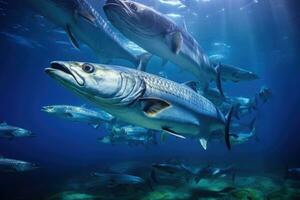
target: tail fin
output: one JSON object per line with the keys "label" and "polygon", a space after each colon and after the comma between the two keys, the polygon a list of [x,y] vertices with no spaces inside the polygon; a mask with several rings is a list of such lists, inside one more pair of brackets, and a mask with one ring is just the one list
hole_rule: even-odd
{"label": "tail fin", "polygon": [[221,95],[224,97],[223,88],[222,90],[222,85],[221,80],[222,82],[221,77],[220,66],[222,65],[218,64],[215,69],[216,71],[217,76],[216,77],[216,85]]}
{"label": "tail fin", "polygon": [[148,53],[143,53],[145,54],[142,54],[137,57],[138,61],[138,63],[137,70],[144,71],[146,71],[146,68],[149,61],[152,57],[152,54]]}
{"label": "tail fin", "polygon": [[225,139],[226,145],[229,150],[231,150],[230,137],[230,132],[229,134],[230,128],[230,127],[232,115],[234,108],[235,107],[231,107],[231,108],[226,116],[225,134]]}

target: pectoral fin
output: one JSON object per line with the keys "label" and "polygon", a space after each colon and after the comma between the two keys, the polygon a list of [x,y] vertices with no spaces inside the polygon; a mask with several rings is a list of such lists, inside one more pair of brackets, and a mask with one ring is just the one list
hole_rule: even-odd
{"label": "pectoral fin", "polygon": [[160,112],[171,106],[170,103],[164,100],[156,98],[142,98],[140,99],[141,107],[144,113],[150,117],[154,117]]}
{"label": "pectoral fin", "polygon": [[200,138],[199,141],[204,150],[208,149],[207,148],[207,140],[204,138]]}
{"label": "pectoral fin", "polygon": [[181,32],[171,32],[173,33],[169,33],[166,38],[167,38],[168,41],[170,45],[172,52],[177,55],[180,51],[182,46],[183,40],[183,38]]}
{"label": "pectoral fin", "polygon": [[69,25],[66,25],[66,32],[71,43],[75,49],[79,49],[79,44],[75,38],[71,30]]}
{"label": "pectoral fin", "polygon": [[189,81],[182,83],[182,84],[196,92],[198,92],[197,89],[197,82],[195,81]]}
{"label": "pectoral fin", "polygon": [[88,22],[91,23],[91,24],[96,26],[95,21],[96,23],[96,16],[91,12],[89,12],[85,9],[78,9],[80,10],[75,10],[75,19],[79,17],[81,17]]}
{"label": "pectoral fin", "polygon": [[162,128],[164,132],[172,135],[179,138],[185,139],[187,138],[183,136],[178,134],[170,129],[171,128],[163,127]]}

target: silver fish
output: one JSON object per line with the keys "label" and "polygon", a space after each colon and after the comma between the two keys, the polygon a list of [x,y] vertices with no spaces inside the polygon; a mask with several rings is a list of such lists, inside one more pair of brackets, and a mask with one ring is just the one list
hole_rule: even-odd
{"label": "silver fish", "polygon": [[182,68],[189,71],[195,75],[199,81],[204,82],[206,86],[212,81],[216,81],[216,84],[222,95],[221,80],[218,72],[218,68],[215,69],[209,60],[209,57],[204,52],[198,43],[185,27],[180,27],[167,17],[152,8],[151,8],[139,3],[127,0],[107,0],[103,8],[107,17],[115,27],[129,39],[137,44],[149,52],[162,58],[164,64],[168,61],[170,61]]}
{"label": "silver fish", "polygon": [[92,172],[91,175],[98,178],[100,182],[108,187],[126,186],[127,185],[140,186],[144,185],[146,183],[145,180],[137,176],[129,175],[125,174],[109,173],[104,173]]}
{"label": "silver fish", "polygon": [[148,54],[143,54],[139,56],[136,56],[127,50],[121,43],[105,21],[99,14],[90,4],[87,0],[69,0],[65,1],[59,0],[26,0],[38,12],[56,25],[64,29],[68,36],[70,41],[75,48],[79,49],[80,47],[79,41],[83,42],[91,48],[103,63],[109,63],[113,59],[125,59],[137,66],[146,65],[151,56]]}
{"label": "silver fish", "polygon": [[139,126],[150,129],[164,132],[180,138],[198,138],[202,146],[206,149],[207,140],[212,132],[217,130],[224,131],[225,139],[228,148],[230,149],[229,132],[230,124],[232,113],[232,108],[226,118],[210,101],[186,86],[151,74],[136,70],[123,67],[89,63],[56,61],[51,63],[51,67],[46,69],[46,73],[69,89],[99,106],[104,110],[108,112],[122,121]]}
{"label": "silver fish", "polygon": [[8,158],[0,157],[0,170],[4,172],[23,172],[33,170],[37,168],[39,167],[36,164],[24,161],[13,159]]}
{"label": "silver fish", "polygon": [[0,123],[0,137],[6,138],[9,139],[20,138],[29,137],[33,137],[35,136],[31,131],[21,128],[9,125],[5,122],[1,122],[3,123]]}
{"label": "silver fish", "polygon": [[77,122],[82,122],[87,123],[91,125],[95,128],[97,128],[103,123],[109,123],[113,121],[114,117],[108,113],[100,110],[96,111],[82,107],[79,107],[67,105],[52,105],[50,106],[44,106],[41,110],[45,112],[62,118]]}

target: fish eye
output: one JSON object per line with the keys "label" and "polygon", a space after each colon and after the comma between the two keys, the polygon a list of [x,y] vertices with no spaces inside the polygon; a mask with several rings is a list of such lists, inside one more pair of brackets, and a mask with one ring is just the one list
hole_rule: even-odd
{"label": "fish eye", "polygon": [[84,72],[89,73],[93,73],[95,69],[93,65],[89,64],[83,64],[82,69]]}
{"label": "fish eye", "polygon": [[133,3],[132,3],[129,5],[132,10],[137,11],[137,6]]}

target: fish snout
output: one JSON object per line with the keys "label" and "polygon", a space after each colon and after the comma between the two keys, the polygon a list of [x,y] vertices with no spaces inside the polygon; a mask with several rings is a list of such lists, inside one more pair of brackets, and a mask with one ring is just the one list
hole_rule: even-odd
{"label": "fish snout", "polygon": [[41,109],[41,111],[46,112],[52,112],[53,110],[53,108],[49,106],[43,106]]}
{"label": "fish snout", "polygon": [[[46,68],[45,71],[47,74],[57,79],[62,80],[64,81],[62,82],[70,82],[70,77],[73,83],[74,80],[77,84],[77,85],[81,87],[85,85],[85,80],[80,76],[78,72],[74,71],[75,70],[70,68],[72,68],[68,62],[57,61],[53,61],[50,65],[50,68]],[[78,65],[77,68],[79,67]]]}

